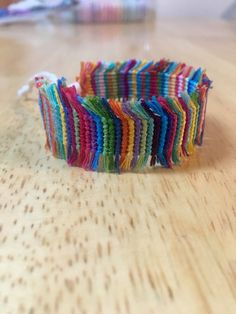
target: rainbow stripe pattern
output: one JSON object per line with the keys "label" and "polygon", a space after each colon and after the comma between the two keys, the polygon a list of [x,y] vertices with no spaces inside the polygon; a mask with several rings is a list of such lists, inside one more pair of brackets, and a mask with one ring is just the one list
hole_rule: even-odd
{"label": "rainbow stripe pattern", "polygon": [[193,153],[195,144],[201,145],[204,131],[207,97],[211,82],[202,68],[196,70],[182,63],[171,62],[163,59],[158,62],[151,62],[139,60],[131,60],[113,63],[97,62],[82,62],[80,75],[77,79],[81,89],[79,93],[74,85],[68,86],[64,77],[53,82],[43,77],[36,77],[35,81],[39,92],[39,105],[46,134],[46,144],[55,157],[66,160],[69,165],[81,167],[87,170],[111,172],[130,171],[136,171],[142,169],[146,166],[161,166],[169,168],[183,160]]}

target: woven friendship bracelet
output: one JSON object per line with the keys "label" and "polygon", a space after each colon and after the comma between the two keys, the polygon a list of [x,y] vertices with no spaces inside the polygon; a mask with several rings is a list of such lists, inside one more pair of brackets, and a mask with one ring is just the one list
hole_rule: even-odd
{"label": "woven friendship bracelet", "polygon": [[82,62],[80,75],[78,79],[80,90],[76,89],[75,85],[67,86],[65,79],[50,80],[43,76],[34,78],[39,92],[39,104],[46,135],[46,144],[54,156],[66,160],[69,165],[81,167],[88,170],[112,172],[119,172],[123,170],[139,170],[146,166],[157,166],[170,167],[179,163],[193,152],[195,144],[201,145],[204,130],[207,96],[211,83],[203,69],[195,70],[186,64],[167,61],[151,62],[136,60],[130,60],[122,62],[111,63],[97,62]]}

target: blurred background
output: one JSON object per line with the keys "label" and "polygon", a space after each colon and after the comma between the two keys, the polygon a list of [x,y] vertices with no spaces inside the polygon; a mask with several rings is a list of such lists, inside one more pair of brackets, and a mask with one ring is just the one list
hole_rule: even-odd
{"label": "blurred background", "polygon": [[200,0],[196,1],[192,0],[158,0],[156,1],[158,12],[161,16],[166,16],[199,17],[206,17],[215,18],[226,17],[226,18],[235,16],[236,12],[236,0]]}
{"label": "blurred background", "polygon": [[178,0],[115,0],[111,1],[107,0],[20,0],[2,0],[0,3],[0,24],[8,24],[16,22],[42,19],[44,17],[53,15],[58,17],[63,20],[81,23],[88,22],[134,21],[141,20],[156,14],[161,17],[193,17],[226,18],[230,19],[236,17],[236,0],[230,0]]}
{"label": "blurred background", "polygon": [[3,90],[12,89],[12,95],[16,95],[16,90],[36,73],[43,71],[50,71],[60,76],[64,74],[68,79],[74,81],[75,77],[79,73],[81,61],[92,60],[103,60],[108,61],[123,60],[132,58],[152,60],[157,60],[164,57],[171,60],[182,61],[197,67],[202,66],[208,69],[209,73],[219,71],[215,66],[216,59],[212,59],[212,54],[217,58],[224,56],[229,61],[235,62],[234,40],[229,37],[235,38],[236,0],[96,0],[1,0],[0,5],[0,50],[1,86]]}

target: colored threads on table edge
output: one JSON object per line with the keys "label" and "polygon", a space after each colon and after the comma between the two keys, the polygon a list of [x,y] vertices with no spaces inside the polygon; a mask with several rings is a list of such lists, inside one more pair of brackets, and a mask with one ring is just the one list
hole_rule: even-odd
{"label": "colored threads on table edge", "polygon": [[148,166],[154,166],[158,165],[169,168],[181,161],[193,153],[195,144],[201,145],[204,131],[207,96],[211,83],[203,69],[195,70],[186,64],[173,62],[163,59],[156,63],[139,60],[130,60],[123,62],[110,63],[100,62],[82,62],[80,75],[77,79],[82,90],[79,94],[74,85],[68,86],[64,78],[53,81],[43,76],[34,78],[39,92],[39,104],[46,135],[46,145],[52,152],[55,157],[65,159],[69,165],[81,167],[87,170],[111,172],[116,172],[132,170],[136,171]]}

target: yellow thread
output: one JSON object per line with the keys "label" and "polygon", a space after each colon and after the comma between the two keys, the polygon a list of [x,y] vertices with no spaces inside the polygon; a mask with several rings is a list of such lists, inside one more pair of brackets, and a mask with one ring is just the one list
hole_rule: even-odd
{"label": "yellow thread", "polygon": [[194,152],[194,133],[196,126],[196,108],[192,101],[190,97],[188,95],[188,103],[190,106],[192,110],[192,122],[190,126],[189,140],[187,146],[188,153],[191,154]]}
{"label": "yellow thread", "polygon": [[180,139],[178,149],[178,155],[182,158],[184,156],[182,148],[182,144],[183,140],[185,127],[186,123],[186,114],[179,102],[177,98],[173,98],[173,101],[177,108],[181,113],[182,117],[182,124],[179,131],[180,133]]}
{"label": "yellow thread", "polygon": [[136,99],[137,95],[137,74],[140,69],[146,64],[146,60],[143,60],[138,67],[134,69],[132,74],[133,90],[133,97],[135,97]]}
{"label": "yellow thread", "polygon": [[61,116],[62,128],[63,142],[64,150],[66,158],[67,160],[67,134],[65,118],[64,108],[63,107],[59,96],[58,93],[56,85],[53,86],[55,87],[53,87],[56,99],[59,106],[59,108]]}
{"label": "yellow thread", "polygon": [[130,165],[133,157],[134,141],[135,135],[135,130],[134,123],[133,119],[132,119],[127,116],[128,118],[129,134],[128,139],[129,137],[129,142],[127,150],[128,150],[126,161],[127,161],[127,170],[130,169]]}

